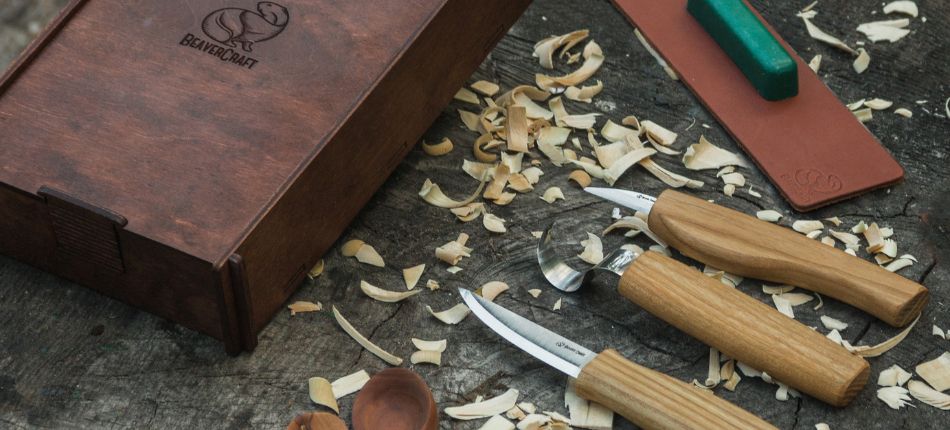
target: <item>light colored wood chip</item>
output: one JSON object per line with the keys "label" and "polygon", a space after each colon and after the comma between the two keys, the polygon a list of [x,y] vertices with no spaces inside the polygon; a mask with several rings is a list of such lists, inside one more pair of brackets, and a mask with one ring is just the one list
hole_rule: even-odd
{"label": "light colored wood chip", "polygon": [[861,46],[858,50],[858,56],[854,61],[852,65],[853,69],[856,73],[860,74],[867,70],[870,64],[871,58],[868,52]]}
{"label": "light colored wood chip", "polygon": [[509,289],[508,284],[500,281],[492,281],[482,285],[479,289],[476,290],[476,293],[487,300],[492,301],[499,295]]}
{"label": "light colored wood chip", "polygon": [[947,334],[944,333],[943,329],[942,329],[935,324],[932,327],[932,335],[939,337],[943,339],[947,339]]}
{"label": "light colored wood chip", "polygon": [[783,294],[791,292],[796,287],[787,285],[776,286],[772,286],[762,285],[762,291],[767,294]]}
{"label": "light colored wood chip", "polygon": [[816,239],[821,235],[822,231],[820,230],[815,230],[806,234],[806,238],[807,237],[810,239]]}
{"label": "light colored wood chip", "polygon": [[823,244],[833,247],[835,247],[835,240],[831,237],[827,236],[823,236],[820,240]]}
{"label": "light colored wood chip", "polygon": [[904,14],[913,17],[917,17],[919,12],[916,4],[914,1],[904,0],[900,0],[891,2],[884,6],[883,11],[885,14],[898,13]]}
{"label": "light colored wood chip", "polygon": [[436,144],[429,144],[424,141],[422,143],[422,147],[424,152],[429,155],[434,156],[440,156],[445,155],[449,153],[453,150],[454,146],[451,140],[446,137],[440,143]]}
{"label": "light colored wood chip", "polygon": [[485,212],[485,207],[484,203],[478,202],[474,202],[467,205],[450,209],[450,210],[461,222],[469,222],[478,218],[481,214]]}
{"label": "light colored wood chip", "polygon": [[891,20],[870,22],[861,24],[857,27],[857,31],[863,33],[867,38],[873,42],[885,41],[890,42],[896,42],[910,33],[910,30],[905,28],[910,24],[910,20],[906,18]]}
{"label": "light colored wood chip", "polygon": [[580,241],[580,245],[584,246],[584,250],[578,256],[581,260],[591,264],[597,264],[604,258],[603,249],[603,245],[599,237],[593,234],[588,232],[588,239]]}
{"label": "light colored wood chip", "polygon": [[629,169],[635,165],[640,163],[656,153],[655,150],[648,148],[640,148],[627,153],[613,163],[609,168],[604,171],[604,180],[610,185],[614,185],[619,178]]}
{"label": "light colored wood chip", "polygon": [[860,241],[859,237],[853,234],[845,232],[841,232],[833,230],[829,230],[829,234],[838,240],[847,245],[859,245]]}
{"label": "light colored wood chip", "polygon": [[313,403],[327,407],[339,414],[339,407],[333,392],[331,384],[327,379],[320,377],[313,377],[308,380],[308,389],[310,398]]}
{"label": "light colored wood chip", "polygon": [[523,175],[519,173],[514,173],[510,175],[508,185],[509,188],[516,191],[520,193],[527,193],[533,191],[533,187],[529,180]]}
{"label": "light colored wood chip", "polygon": [[398,366],[402,363],[402,359],[384,350],[366,338],[355,329],[342,315],[334,305],[332,311],[335,319],[339,326],[358,343],[364,348],[386,362],[394,366]]}
{"label": "light colored wood chip", "polygon": [[746,181],[745,177],[741,173],[735,172],[734,173],[730,173],[722,175],[721,178],[725,184],[729,185],[733,185],[737,187],[741,187],[745,185]]}
{"label": "light colored wood chip", "polygon": [[454,266],[464,257],[470,257],[473,249],[465,246],[457,241],[453,240],[435,249],[435,256],[447,264]]}
{"label": "light colored wood chip", "polygon": [[774,223],[778,221],[784,216],[778,212],[774,210],[763,210],[757,212],[756,216],[758,219]]}
{"label": "light colored wood chip", "polygon": [[408,290],[413,290],[413,289],[421,278],[426,266],[425,264],[422,264],[408,268],[403,269],[403,275],[404,281]]}
{"label": "light colored wood chip", "polygon": [[482,95],[490,97],[497,93],[500,89],[500,85],[484,80],[480,80],[470,85],[471,88]]}
{"label": "light colored wood chip", "polygon": [[346,242],[341,248],[341,254],[345,257],[354,257],[359,249],[366,243],[358,239],[354,239]]}
{"label": "light colored wood chip", "polygon": [[503,394],[496,397],[481,401],[460,406],[445,408],[444,412],[449,416],[455,419],[464,420],[469,420],[485,418],[504,413],[515,406],[519,394],[518,390],[510,389]]}
{"label": "light colored wood chip", "polygon": [[704,384],[707,388],[711,388],[717,386],[722,379],[720,369],[720,354],[718,349],[714,348],[710,348],[709,351],[708,367],[707,372],[707,377]]}
{"label": "light colored wood chip", "polygon": [[860,234],[867,230],[867,226],[863,220],[859,221],[855,226],[853,226],[851,230],[853,232],[851,233]]}
{"label": "light colored wood chip", "polygon": [[639,123],[646,137],[652,142],[664,146],[670,146],[676,141],[678,134],[650,120],[646,120]]}
{"label": "light colored wood chip", "polygon": [[[861,345],[850,348],[856,354],[863,357],[877,357],[895,347],[902,341],[903,341],[920,319],[920,314],[910,325],[895,336],[876,345],[870,346]],[[920,374],[918,369],[918,374]]]}
{"label": "light colored wood chip", "polygon": [[464,206],[474,201],[486,186],[486,181],[480,181],[479,185],[473,194],[464,200],[458,201],[450,198],[443,193],[439,186],[427,178],[418,194],[428,203],[434,206],[448,209]]}
{"label": "light colored wood chip", "polygon": [[670,67],[663,57],[653,48],[639,30],[635,27],[634,31],[638,40],[641,44],[661,67],[672,80],[679,80],[679,78],[675,71]]}
{"label": "light colored wood chip", "polygon": [[864,102],[864,106],[870,108],[874,110],[885,110],[889,108],[893,105],[893,102],[886,100],[878,98],[873,98],[875,99],[868,100]]}
{"label": "light colored wood chip", "polygon": [[841,331],[845,330],[848,326],[848,324],[844,322],[828,316],[822,315],[820,319],[823,325],[828,329],[833,329]]}
{"label": "light colored wood chip", "polygon": [[692,170],[718,169],[727,166],[739,166],[748,168],[749,166],[747,162],[734,153],[718,147],[710,143],[705,137],[701,135],[699,143],[691,145],[687,148],[682,160],[686,168]]}
{"label": "light colored wood chip", "polygon": [[549,187],[540,198],[549,204],[553,204],[557,200],[564,200],[565,198],[563,193],[559,187]]}
{"label": "light colored wood chip", "polygon": [[517,424],[517,430],[542,430],[548,428],[551,420],[549,416],[541,414],[529,414]]}
{"label": "light colored wood chip", "polygon": [[936,390],[943,391],[950,389],[950,352],[945,352],[935,359],[919,364],[914,371]]}
{"label": "light colored wood chip", "polygon": [[530,85],[522,85],[515,88],[495,99],[496,103],[501,107],[507,107],[513,104],[517,104],[523,106],[527,109],[527,117],[533,119],[549,119],[553,118],[553,113],[534,102],[543,101],[549,97],[548,92]]}
{"label": "light colored wood chip", "polygon": [[453,266],[446,268],[447,269],[445,270],[451,274],[455,274],[463,270],[461,267],[456,266]]}
{"label": "light colored wood chip", "polygon": [[558,299],[553,306],[553,310],[556,311],[561,309],[562,305],[562,299]]}
{"label": "light colored wood chip", "polygon": [[563,57],[569,50],[583,40],[587,38],[590,30],[582,29],[558,36],[553,36],[543,39],[535,44],[532,56],[538,58],[542,67],[549,69],[554,69],[553,56],[556,50],[561,49],[560,55]]}
{"label": "light colored wood chip", "polygon": [[903,386],[912,376],[912,374],[903,369],[899,366],[895,364],[881,372],[878,377],[877,384],[880,386]]}
{"label": "light colored wood chip", "polygon": [[372,285],[365,281],[361,281],[360,287],[364,294],[378,301],[390,303],[398,302],[415,295],[421,292],[421,290],[415,290],[400,292],[385,290]]}
{"label": "light colored wood chip", "polygon": [[[513,105],[508,107],[507,126],[507,134],[508,150],[524,153],[528,151],[528,131],[527,112],[525,107],[520,105]],[[515,172],[518,170],[511,170]]]}
{"label": "light colored wood chip", "polygon": [[495,233],[503,233],[507,232],[505,225],[505,220],[493,214],[485,213],[483,217],[483,226],[489,231]]}
{"label": "light colored wood chip", "polygon": [[623,217],[605,229],[601,234],[605,235],[617,229],[630,229],[633,231],[645,233],[649,238],[659,245],[665,247],[669,246],[665,242],[651,230],[647,221],[637,216],[631,217]]}
{"label": "light colored wood chip", "polygon": [[597,80],[595,85],[589,86],[584,86],[580,88],[573,86],[568,87],[564,92],[564,96],[570,100],[586,103],[591,103],[593,98],[603,90],[603,83],[599,80]]}
{"label": "light colored wood chip", "polygon": [[540,180],[540,177],[545,174],[540,168],[536,167],[530,167],[525,169],[521,172],[523,176],[527,179],[530,184],[533,185],[537,184]]}
{"label": "light colored wood chip", "polygon": [[868,244],[866,249],[868,253],[876,253],[882,250],[885,244],[880,229],[876,223],[871,223],[863,233]]}
{"label": "light colored wood chip", "polygon": [[903,108],[899,108],[894,111],[895,114],[902,116],[906,118],[910,118],[914,115],[913,114],[909,109]]}
{"label": "light colored wood chip", "polygon": [[311,302],[307,301],[297,301],[287,306],[290,311],[292,317],[298,313],[311,312],[318,312],[322,310],[322,304],[318,302],[316,303]]}
{"label": "light colored wood chip", "polygon": [[800,233],[807,234],[814,231],[819,231],[823,229],[823,225],[821,221],[813,220],[798,220],[793,223],[792,228],[796,231]]}
{"label": "light colored wood chip", "polygon": [[950,395],[943,393],[932,388],[921,381],[913,380],[908,383],[908,389],[910,394],[919,401],[943,410],[950,410]]}
{"label": "light colored wood chip", "polygon": [[548,102],[550,108],[554,115],[555,123],[558,127],[567,127],[580,130],[587,130],[593,128],[596,121],[597,113],[579,114],[569,114],[564,107],[561,97],[555,97]]}
{"label": "light colored wood chip", "polygon": [[819,423],[815,425],[815,429],[818,430],[831,430],[831,428],[828,424],[824,423]]}
{"label": "light colored wood chip", "polygon": [[431,307],[427,305],[426,308],[429,313],[444,323],[452,325],[457,324],[466,318],[470,312],[470,309],[464,304],[460,303],[447,310],[439,312],[435,312]]}
{"label": "light colored wood chip", "polygon": [[528,292],[531,295],[535,298],[538,298],[542,292],[542,290],[540,289],[529,289]]}
{"label": "light colored wood chip", "polygon": [[513,430],[516,428],[514,424],[500,415],[493,415],[490,419],[483,424],[478,430]]}
{"label": "light colored wood chip", "polygon": [[[639,136],[640,132],[641,132],[639,122],[636,122],[636,128],[634,129],[625,127],[617,124],[608,119],[601,130],[601,136],[611,142],[619,142],[623,141],[627,135]],[[634,121],[637,118],[631,117]]]}
{"label": "light colored wood chip", "polygon": [[864,103],[867,99],[861,99],[857,101],[849,104],[847,106],[850,111],[854,111],[863,107],[864,107]]}
{"label": "light colored wood chip", "polygon": [[526,415],[521,409],[515,406],[505,412],[505,416],[510,419],[514,419],[519,421],[523,419]]}
{"label": "light colored wood chip", "polygon": [[783,297],[785,295],[771,295],[772,299],[775,305],[777,310],[781,313],[789,317],[794,319],[794,313],[793,308],[789,301]]}
{"label": "light colored wood chip", "polygon": [[480,101],[478,95],[471,91],[466,88],[460,88],[454,96],[454,99],[476,105],[480,105]]}
{"label": "light colored wood chip", "polygon": [[[482,163],[494,163],[499,158],[496,154],[485,151],[488,147],[498,141],[493,140],[491,133],[487,133],[481,135],[473,144],[473,154],[478,161]],[[477,176],[467,170],[465,171],[478,180],[484,177],[484,173],[487,169],[483,170],[483,166],[473,166],[480,170],[483,174]]]}
{"label": "light colored wood chip", "polygon": [[818,74],[819,72],[820,67],[822,59],[822,55],[818,54],[817,56],[816,54],[808,64],[810,69],[812,69],[814,73]]}
{"label": "light colored wood chip", "polygon": [[308,273],[308,278],[312,280],[320,276],[323,272],[325,267],[325,263],[323,259],[320,259],[311,269]]}
{"label": "light colored wood chip", "polygon": [[590,175],[586,171],[582,170],[573,170],[569,176],[569,180],[571,180],[578,184],[582,188],[589,187],[592,181]]}
{"label": "light colored wood chip", "polygon": [[836,37],[825,32],[812,23],[811,20],[817,13],[813,10],[797,14],[804,22],[809,36],[816,40],[820,41],[834,47],[849,53],[853,55],[857,55],[857,52],[842,41]]}
{"label": "light colored wood chip", "polygon": [[411,338],[411,341],[416,348],[421,351],[427,351],[444,352],[447,347],[447,340],[445,339],[440,340],[436,341],[429,341],[416,338]]}
{"label": "light colored wood chip", "polygon": [[490,200],[495,200],[501,197],[511,175],[510,168],[504,164],[498,164],[493,171],[491,180],[485,188],[485,191],[483,197]]}
{"label": "light colored wood chip", "polygon": [[369,381],[370,376],[365,370],[361,370],[352,374],[345,376],[333,381],[331,385],[334,397],[337,399],[341,398],[358,391]]}
{"label": "light colored wood chip", "polygon": [[842,221],[836,216],[834,217],[828,218],[824,218],[823,221],[826,221],[837,227],[841,225]]}
{"label": "light colored wood chip", "polygon": [[788,301],[791,306],[798,306],[810,302],[815,298],[811,295],[802,293],[783,293],[782,298]]}
{"label": "light colored wood chip", "polygon": [[436,365],[441,367],[441,359],[442,355],[441,352],[435,351],[431,351],[421,350],[413,353],[410,357],[410,362],[413,364],[427,363]]}
{"label": "light colored wood chip", "polygon": [[723,364],[720,370],[721,377],[724,382],[722,386],[729,391],[735,391],[736,386],[741,380],[739,373],[735,371],[735,365],[736,361],[730,359]]}
{"label": "light colored wood chip", "polygon": [[885,403],[891,408],[896,410],[909,404],[911,400],[908,390],[902,387],[896,386],[891,387],[885,387],[877,390],[877,397]]}
{"label": "light colored wood chip", "polygon": [[385,263],[383,259],[373,247],[364,243],[357,251],[354,257],[360,262],[366,264],[378,267],[385,267]]}
{"label": "light colored wood chip", "polygon": [[426,286],[430,291],[434,291],[440,289],[440,285],[436,280],[430,279],[426,281]]}
{"label": "light colored wood chip", "polygon": [[913,265],[916,261],[916,259],[906,258],[903,256],[894,260],[886,265],[885,269],[892,272],[896,272],[902,269]]}
{"label": "light colored wood chip", "polygon": [[537,408],[536,407],[533,403],[526,402],[522,402],[517,404],[517,406],[524,411],[529,414],[533,414],[537,412]]}
{"label": "light colored wood chip", "polygon": [[480,127],[479,122],[479,115],[472,112],[467,111],[459,109],[458,111],[460,118],[463,123],[470,131],[474,131],[478,132]]}
{"label": "light colored wood chip", "polygon": [[864,123],[868,122],[873,119],[873,114],[872,109],[868,108],[858,109],[853,112],[855,116],[860,122]]}
{"label": "light colored wood chip", "polygon": [[594,75],[603,63],[605,58],[599,45],[593,41],[589,41],[585,47],[582,54],[584,61],[580,68],[566,75],[558,77],[553,77],[542,74],[536,74],[536,83],[539,88],[548,91],[557,91],[571,86],[575,86],[582,83]]}

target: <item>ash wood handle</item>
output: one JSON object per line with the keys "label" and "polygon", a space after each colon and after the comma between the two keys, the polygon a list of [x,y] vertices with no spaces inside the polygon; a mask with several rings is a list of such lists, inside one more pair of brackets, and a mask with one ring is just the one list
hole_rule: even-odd
{"label": "ash wood handle", "polygon": [[637,425],[647,430],[700,429],[776,429],[772,425],[743,409],[723,399],[716,397],[712,392],[693,386],[661,373],[636,364],[625,359],[616,350],[606,350],[598,355],[582,369],[575,384],[578,396],[599,403],[625,417]]}
{"label": "ash wood handle", "polygon": [[849,404],[868,381],[869,365],[863,358],[853,355],[815,331],[780,313],[776,310],[694,269],[656,252],[648,251],[636,259],[621,277],[619,288],[620,293],[646,310],[706,344],[716,348],[727,355],[768,374],[773,378],[829,404],[840,407]]}
{"label": "ash wood handle", "polygon": [[668,189],[659,196],[648,217],[651,230],[685,255],[730,273],[803,288],[843,301],[867,312],[895,327],[906,326],[920,313],[928,298],[928,291],[923,286],[862,259],[857,258],[786,228],[759,220],[754,217]]}

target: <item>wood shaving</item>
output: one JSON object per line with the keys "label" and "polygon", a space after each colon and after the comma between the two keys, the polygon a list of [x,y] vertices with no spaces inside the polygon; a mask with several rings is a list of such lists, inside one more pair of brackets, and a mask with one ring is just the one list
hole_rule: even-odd
{"label": "wood shaving", "polygon": [[540,41],[535,44],[532,56],[538,58],[542,67],[549,69],[554,69],[553,54],[560,48],[562,57],[569,50],[583,40],[588,37],[589,33],[588,29],[582,29],[558,36],[551,36]]}
{"label": "wood shaving", "polygon": [[822,54],[817,54],[819,55],[814,56],[810,62],[808,64],[810,69],[812,69],[814,73],[818,74],[819,72],[820,67],[822,59]]}
{"label": "wood shaving", "polygon": [[467,247],[455,240],[453,240],[435,249],[435,256],[447,264],[454,266],[464,257],[470,257],[473,249]]}
{"label": "wood shaving", "polygon": [[361,370],[355,373],[339,378],[331,383],[332,391],[335,398],[339,399],[360,390],[368,382],[370,378],[369,374],[365,370]]}
{"label": "wood shaving", "polygon": [[919,12],[916,3],[912,1],[906,0],[902,0],[900,1],[894,1],[884,6],[883,11],[885,14],[898,13],[904,14],[913,17],[917,17]]}
{"label": "wood shaving", "polygon": [[500,415],[494,415],[477,430],[513,430],[516,428],[515,425]]}
{"label": "wood shaving", "polygon": [[610,185],[614,185],[619,178],[629,169],[634,165],[640,163],[656,153],[655,150],[648,148],[641,148],[629,152],[612,164],[604,173],[604,180]]}
{"label": "wood shaving", "polygon": [[873,42],[885,41],[890,42],[895,42],[909,34],[911,31],[905,28],[910,24],[910,20],[906,18],[892,20],[878,21],[861,24],[857,27],[857,31],[863,33],[867,38]]}
{"label": "wood shaving", "polygon": [[409,268],[403,269],[403,275],[404,281],[408,290],[412,290],[416,285],[420,279],[425,269],[426,265],[425,264],[421,264]]}
{"label": "wood shaving", "polygon": [[777,286],[772,286],[762,285],[762,290],[765,294],[769,294],[773,295],[778,294],[783,294],[791,292],[796,287],[787,285]]}
{"label": "wood shaving", "polygon": [[807,234],[814,231],[818,231],[823,229],[823,225],[821,221],[813,220],[798,220],[793,223],[792,228],[796,231],[800,233]]}
{"label": "wood shaving", "polygon": [[541,199],[550,204],[553,204],[557,200],[564,200],[565,198],[563,193],[559,187],[549,187],[540,198]]}
{"label": "wood shaving", "polygon": [[373,247],[365,243],[356,251],[355,257],[359,262],[378,267],[385,267],[385,263],[383,259]]}
{"label": "wood shaving", "polygon": [[730,173],[722,175],[721,178],[725,184],[730,185],[735,185],[733,186],[741,187],[745,185],[745,177],[741,173],[736,172]]}
{"label": "wood shaving", "polygon": [[775,305],[777,310],[781,313],[789,317],[794,319],[794,312],[792,306],[788,300],[782,297],[784,295],[771,295],[772,299]]}
{"label": "wood shaving", "polygon": [[718,169],[727,166],[739,166],[749,168],[748,164],[736,154],[711,144],[705,137],[701,135],[699,143],[691,145],[687,148],[682,160],[686,168],[692,170]]}
{"label": "wood shaving", "polygon": [[568,378],[567,386],[565,390],[564,399],[564,406],[568,408],[570,419],[570,424],[575,427],[597,430],[609,430],[613,428],[613,412],[598,403],[590,402],[580,397],[576,393],[574,378]]}
{"label": "wood shaving", "polygon": [[523,174],[517,173],[513,173],[509,176],[508,187],[511,189],[516,191],[520,193],[527,193],[533,191],[534,188],[529,180]]}
{"label": "wood shaving", "polygon": [[504,151],[501,155],[501,163],[507,167],[512,175],[518,173],[522,171],[524,153],[510,154]]}
{"label": "wood shaving", "polygon": [[640,122],[643,132],[650,141],[663,146],[670,146],[674,143],[678,136],[678,134],[659,125],[654,122],[647,120]]}
{"label": "wood shaving", "polygon": [[447,310],[439,312],[435,312],[431,307],[427,305],[426,308],[429,313],[444,323],[452,325],[457,324],[466,318],[470,312],[470,309],[464,304],[460,303]]}
{"label": "wood shaving", "polygon": [[436,144],[427,144],[424,140],[422,143],[422,147],[424,152],[429,155],[434,156],[440,156],[445,155],[449,153],[454,149],[454,145],[450,139],[446,137],[440,143]]}
{"label": "wood shaving", "polygon": [[574,129],[585,130],[591,129],[594,125],[599,114],[594,113],[575,115],[569,114],[564,107],[562,99],[558,96],[549,101],[549,107],[554,115],[556,125],[560,127],[569,127]]}
{"label": "wood shaving", "polygon": [[505,225],[505,220],[495,215],[489,213],[485,213],[483,217],[483,226],[489,231],[495,233],[503,233],[507,232]]}
{"label": "wood shaving", "polygon": [[398,302],[415,295],[421,292],[421,290],[416,290],[400,292],[385,290],[372,285],[365,281],[361,281],[360,288],[368,296],[378,301],[390,303]]}
{"label": "wood shaving", "polygon": [[549,416],[541,414],[529,414],[517,424],[517,430],[541,430],[547,427],[551,420]]}
{"label": "wood shaving", "polygon": [[893,102],[886,100],[878,98],[873,98],[875,99],[868,100],[864,102],[864,106],[870,108],[874,110],[885,110],[889,108],[893,105]]}
{"label": "wood shaving", "polygon": [[881,231],[876,223],[871,223],[863,233],[868,244],[866,249],[868,253],[875,253],[881,251],[885,244]]}
{"label": "wood shaving", "polygon": [[441,367],[441,352],[435,351],[420,350],[413,353],[410,357],[410,362],[413,364],[425,363],[434,364]]}
{"label": "wood shaving", "polygon": [[467,111],[459,109],[458,112],[461,120],[466,127],[471,131],[479,132],[479,115],[472,112]]}
{"label": "wood shaving", "polygon": [[807,237],[810,239],[815,239],[819,237],[821,235],[822,231],[820,230],[815,230],[806,234],[806,238]]}
{"label": "wood shaving", "polygon": [[892,272],[896,272],[902,269],[913,265],[916,261],[916,259],[909,255],[902,255],[902,256],[894,260],[885,266],[885,269]]}
{"label": "wood shaving", "polygon": [[485,80],[480,80],[470,85],[471,88],[477,92],[483,95],[490,97],[497,93],[500,89],[499,85]]}
{"label": "wood shaving", "polygon": [[521,420],[527,416],[521,409],[516,406],[514,406],[506,412],[505,416],[510,419]]}
{"label": "wood shaving", "polygon": [[561,309],[562,305],[562,299],[558,299],[553,306],[553,310],[556,311]]}
{"label": "wood shaving", "polygon": [[[905,338],[920,319],[920,314],[916,319],[902,331],[893,337],[873,346],[867,346],[863,345],[850,348],[857,355],[864,357],[877,357],[897,346]],[[918,374],[920,374],[918,369]]]}
{"label": "wood shaving", "polygon": [[578,184],[582,188],[589,187],[592,181],[590,175],[586,171],[582,170],[573,170],[569,176],[568,179],[573,181]]}
{"label": "wood shaving", "polygon": [[595,146],[594,151],[599,163],[605,168],[609,168],[617,161],[630,151],[630,150],[626,143],[622,141],[616,142],[606,145]]}
{"label": "wood shaving", "polygon": [[434,291],[440,289],[440,285],[437,281],[430,279],[426,282],[426,286],[430,291]]}
{"label": "wood shaving", "polygon": [[485,203],[477,202],[475,203],[471,203],[467,205],[451,209],[450,210],[461,222],[468,222],[472,221],[485,212]]}
{"label": "wood shaving", "polygon": [[313,280],[320,276],[323,272],[325,267],[325,263],[323,259],[320,259],[310,270],[307,275],[310,280]]}
{"label": "wood shaving", "polygon": [[832,237],[826,236],[822,237],[821,236],[820,242],[828,246],[835,247],[835,241]]}
{"label": "wood shaving", "polygon": [[632,217],[623,217],[606,228],[601,234],[605,235],[616,229],[630,229],[637,232],[642,232],[648,236],[652,240],[659,245],[665,247],[669,246],[665,242],[651,230],[647,221],[639,217],[634,216]]}
{"label": "wood shaving", "polygon": [[573,86],[568,87],[564,92],[564,96],[570,100],[586,103],[591,103],[593,98],[603,90],[603,84],[599,79],[596,84],[592,86],[584,86],[580,88]]}
{"label": "wood shaving", "polygon": [[540,177],[545,174],[540,168],[536,167],[531,167],[524,169],[521,173],[528,181],[532,185],[536,184],[540,181]]}
{"label": "wood shaving", "polygon": [[345,257],[354,257],[359,249],[366,243],[358,239],[354,239],[346,242],[341,248],[341,254]]}
{"label": "wood shaving", "polygon": [[947,339],[947,336],[942,329],[935,324],[932,327],[932,335],[939,337],[943,339]]}
{"label": "wood shaving", "polygon": [[860,109],[853,112],[856,118],[862,123],[868,122],[873,119],[873,113],[872,109],[868,108],[863,108],[865,109]]}
{"label": "wood shaving", "polygon": [[585,60],[581,67],[565,76],[557,77],[553,77],[542,74],[536,74],[536,83],[539,88],[548,91],[557,91],[564,88],[577,85],[582,83],[594,75],[604,62],[604,55],[599,45],[595,41],[590,41],[583,50],[582,55]]}
{"label": "wood shaving", "polygon": [[702,181],[694,180],[668,170],[658,165],[651,159],[648,158],[641,161],[640,164],[642,166],[657,178],[669,186],[676,188],[685,187],[693,189],[701,188],[704,184]]}
{"label": "wood shaving", "polygon": [[884,402],[891,408],[896,410],[909,404],[911,400],[907,389],[897,386],[885,387],[877,390],[877,397]]}
{"label": "wood shaving", "polygon": [[495,100],[498,105],[502,107],[507,107],[513,104],[517,104],[525,107],[527,112],[527,117],[533,119],[549,119],[553,118],[553,113],[534,102],[548,99],[549,93],[545,91],[529,85],[522,85],[512,89]]}
{"label": "wood shaving", "polygon": [[482,285],[475,293],[479,295],[487,300],[492,301],[499,295],[509,289],[508,284],[498,281],[492,281]]}
{"label": "wood shaving", "polygon": [[454,99],[476,105],[480,105],[480,101],[477,94],[465,88],[460,88],[454,96]]}
{"label": "wood shaving", "polygon": [[870,64],[871,58],[867,51],[862,47],[858,49],[858,56],[854,61],[852,65],[853,68],[856,73],[860,74],[867,70]]}
{"label": "wood shaving", "polygon": [[734,391],[737,385],[741,380],[741,378],[735,370],[735,360],[727,360],[722,366],[720,370],[721,377],[724,382],[722,386],[729,391]]}
{"label": "wood shaving", "polygon": [[821,315],[820,319],[825,328],[829,329],[833,329],[841,331],[845,330],[848,326],[848,324],[834,318],[825,315]]}
{"label": "wood shaving", "polygon": [[428,203],[434,206],[448,209],[464,206],[474,201],[485,187],[486,181],[481,181],[475,192],[466,199],[459,201],[454,200],[445,195],[437,184],[428,179],[426,179],[419,193],[420,196]]}
{"label": "wood shaving", "polygon": [[596,264],[603,260],[604,256],[603,251],[603,245],[599,237],[593,234],[588,232],[588,240],[582,240],[580,243],[584,248],[583,252],[577,255],[581,260],[591,264]]}
{"label": "wood shaving", "polygon": [[819,423],[815,425],[815,429],[818,430],[831,430],[831,428],[828,424],[824,423]]}
{"label": "wood shaving", "polygon": [[322,310],[322,304],[318,302],[314,303],[307,301],[297,301],[287,306],[290,311],[292,317],[298,313],[311,312],[318,312]]}
{"label": "wood shaving", "polygon": [[720,369],[720,354],[717,348],[709,348],[709,354],[707,376],[704,385],[708,388],[712,388],[718,385],[722,379]]}
{"label": "wood shaving", "polygon": [[308,380],[308,390],[311,401],[319,405],[325,406],[333,410],[339,415],[339,408],[330,383],[327,379],[320,377],[313,377]]}
{"label": "wood shaving", "polygon": [[847,245],[858,245],[860,241],[858,237],[852,234],[845,232],[841,232],[833,230],[829,230],[829,234],[843,243]]}
{"label": "wood shaving", "polygon": [[635,28],[634,31],[637,38],[642,45],[655,60],[663,69],[672,80],[679,80],[679,78],[675,71],[669,65],[665,60],[648,42],[639,30]]}
{"label": "wood shaving", "polygon": [[913,397],[922,402],[943,410],[950,410],[950,395],[943,393],[932,388],[921,381],[913,380],[908,383],[908,391]]}
{"label": "wood shaving", "polygon": [[852,233],[859,234],[864,232],[867,228],[867,226],[863,220],[861,221],[860,221],[854,226],[851,228]]}
{"label": "wood shaving", "polygon": [[444,408],[444,412],[451,417],[460,420],[470,420],[484,418],[504,413],[515,406],[519,394],[518,390],[510,389],[503,394],[493,398],[460,406]]}
{"label": "wood shaving", "polygon": [[540,289],[531,289],[527,292],[535,298],[538,298],[542,292],[542,290]]}
{"label": "wood shaving", "polygon": [[919,364],[915,369],[916,373],[935,389],[939,391],[944,391],[950,388],[950,352],[945,352],[941,355],[933,360]]}
{"label": "wood shaving", "polygon": [[798,293],[784,293],[780,296],[787,301],[788,301],[791,306],[799,306],[808,302],[813,301],[814,297],[808,294]]}
{"label": "wood shaving", "polygon": [[774,210],[764,210],[756,212],[756,217],[761,220],[774,223],[778,222],[783,216],[782,214]]}
{"label": "wood shaving", "polygon": [[804,13],[799,13],[798,15],[804,22],[809,36],[816,40],[823,42],[853,55],[857,55],[857,52],[839,39],[825,32],[813,24],[810,19],[816,15],[816,11],[807,11]]}
{"label": "wood shaving", "polygon": [[[497,154],[486,152],[485,149],[490,144],[495,142],[492,138],[491,134],[487,133],[480,136],[473,144],[473,154],[478,161],[482,163],[494,163],[498,158]],[[485,176],[479,175],[477,176],[467,170],[465,171],[476,179],[480,180]],[[487,169],[483,170],[482,166],[471,166],[477,168],[484,173]],[[465,165],[463,161],[463,169]]]}
{"label": "wood shaving", "polygon": [[491,180],[485,188],[483,197],[490,200],[495,200],[501,198],[504,188],[507,186],[508,180],[511,174],[510,169],[506,164],[498,164],[495,168]]}
{"label": "wood shaving", "polygon": [[895,114],[902,116],[906,118],[910,118],[914,115],[913,114],[909,109],[903,108],[899,108],[894,111]]}
{"label": "wood shaving", "polygon": [[446,268],[447,269],[445,270],[451,274],[455,274],[463,270],[461,267],[456,266],[453,266]]}
{"label": "wood shaving", "polygon": [[399,366],[403,360],[384,350],[359,333],[342,315],[334,305],[332,311],[335,319],[339,326],[359,344],[364,348],[386,362],[394,366]]}
{"label": "wood shaving", "polygon": [[906,371],[896,364],[881,372],[878,377],[877,384],[880,386],[901,386],[911,379],[912,374]]}
{"label": "wood shaving", "polygon": [[411,341],[416,348],[421,351],[427,351],[444,352],[447,347],[447,340],[445,339],[440,340],[436,341],[429,341],[416,338],[411,338]]}
{"label": "wood shaving", "polygon": [[[608,120],[601,130],[601,136],[611,142],[619,142],[624,140],[627,135],[639,136],[641,130],[638,121],[637,124],[637,129],[632,129],[616,124],[609,120]],[[635,120],[637,118],[631,117]]]}
{"label": "wood shaving", "polygon": [[527,112],[525,107],[520,105],[513,105],[508,107],[507,126],[507,146],[508,150],[524,153],[528,151],[528,130]]}

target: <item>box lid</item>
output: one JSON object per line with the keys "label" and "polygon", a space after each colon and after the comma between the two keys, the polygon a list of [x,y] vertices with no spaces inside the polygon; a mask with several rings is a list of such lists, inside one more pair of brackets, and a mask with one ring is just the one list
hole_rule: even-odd
{"label": "box lid", "polygon": [[74,0],[76,11],[33,60],[22,62],[0,87],[0,181],[32,194],[45,185],[128,218],[127,230],[220,265],[353,111],[446,0],[378,1],[281,0],[277,2],[204,0],[129,1],[125,0]]}

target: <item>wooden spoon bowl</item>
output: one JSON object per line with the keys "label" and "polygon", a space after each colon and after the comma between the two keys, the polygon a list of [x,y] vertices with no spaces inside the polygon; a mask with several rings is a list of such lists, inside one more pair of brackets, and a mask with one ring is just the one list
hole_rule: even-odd
{"label": "wooden spoon bowl", "polygon": [[347,430],[345,423],[335,415],[328,413],[319,412],[321,413],[308,413],[299,415],[288,425],[287,430]]}
{"label": "wooden spoon bowl", "polygon": [[438,411],[430,390],[426,383],[418,374],[403,368],[391,368],[378,373],[362,388],[355,401],[352,414],[353,430],[436,430],[438,426]]}

